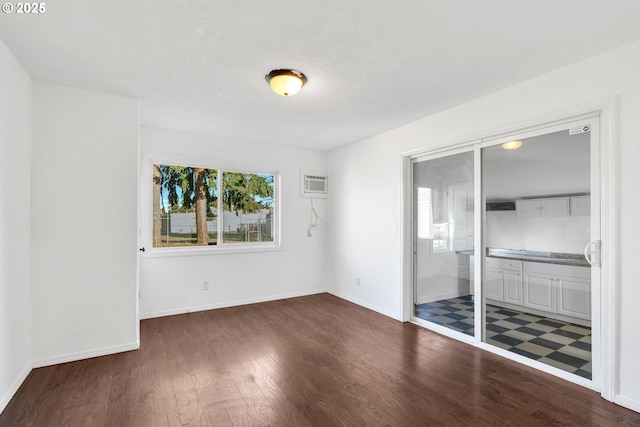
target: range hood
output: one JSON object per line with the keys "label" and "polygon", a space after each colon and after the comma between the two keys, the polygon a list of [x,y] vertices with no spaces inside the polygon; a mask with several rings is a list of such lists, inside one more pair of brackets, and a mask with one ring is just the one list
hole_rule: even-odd
{"label": "range hood", "polygon": [[516,209],[515,202],[511,201],[505,201],[501,202],[487,202],[486,205],[486,211],[512,211]]}

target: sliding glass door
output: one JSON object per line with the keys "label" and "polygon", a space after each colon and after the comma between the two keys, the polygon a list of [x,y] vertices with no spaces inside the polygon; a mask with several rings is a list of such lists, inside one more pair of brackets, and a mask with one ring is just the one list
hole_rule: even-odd
{"label": "sliding glass door", "polygon": [[482,193],[484,202],[483,241],[484,268],[482,285],[484,322],[483,340],[487,343],[587,379],[592,379],[592,299],[591,284],[592,268],[584,255],[585,249],[592,240],[592,201],[599,205],[591,190],[591,149],[596,121],[586,120],[535,132],[482,148]]}
{"label": "sliding glass door", "polygon": [[595,117],[469,144],[467,148],[413,157],[410,164],[411,202],[412,284],[411,320],[440,332],[458,338],[561,376],[568,372],[575,381],[593,380],[592,385],[597,389],[601,382],[599,347],[600,319],[600,268],[599,264],[600,224],[599,119]]}
{"label": "sliding glass door", "polygon": [[413,162],[413,193],[414,221],[413,234],[414,256],[414,301],[413,308],[415,317],[468,335],[474,336],[474,316],[473,293],[470,279],[472,272],[468,266],[474,243],[473,221],[474,163],[473,151],[469,151],[448,156],[426,159],[418,159]]}

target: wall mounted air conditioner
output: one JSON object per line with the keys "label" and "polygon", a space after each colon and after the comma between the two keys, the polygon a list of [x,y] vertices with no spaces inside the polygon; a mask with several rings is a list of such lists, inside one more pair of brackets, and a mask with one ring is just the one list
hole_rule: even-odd
{"label": "wall mounted air conditioner", "polygon": [[312,198],[326,198],[328,191],[328,178],[326,172],[306,171],[301,169],[300,174],[300,193],[301,197]]}

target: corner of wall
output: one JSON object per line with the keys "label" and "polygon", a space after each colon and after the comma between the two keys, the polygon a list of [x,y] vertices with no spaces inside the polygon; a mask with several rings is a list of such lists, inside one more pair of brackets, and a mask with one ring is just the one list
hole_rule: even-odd
{"label": "corner of wall", "polygon": [[0,198],[12,202],[0,204],[0,272],[0,316],[4,320],[0,324],[0,412],[4,409],[32,369],[31,358],[32,345],[31,339],[31,180],[32,136],[32,79],[1,39],[0,41],[0,126]]}

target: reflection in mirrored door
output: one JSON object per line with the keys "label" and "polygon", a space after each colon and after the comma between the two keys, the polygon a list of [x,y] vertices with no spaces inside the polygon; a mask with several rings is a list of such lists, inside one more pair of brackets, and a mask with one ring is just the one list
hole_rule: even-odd
{"label": "reflection in mirrored door", "polygon": [[473,273],[470,263],[474,241],[473,221],[474,209],[473,197],[474,187],[473,182],[474,172],[473,151],[448,156],[413,162],[413,190],[414,298],[414,316],[469,335],[474,335],[474,322],[473,291],[470,278]]}
{"label": "reflection in mirrored door", "polygon": [[591,269],[582,252],[591,239],[591,192],[590,157],[591,125],[587,122],[549,133],[516,141],[509,145],[500,144],[482,148],[482,192],[486,202],[483,239],[484,264],[483,269],[484,323],[483,340],[490,344],[588,379],[592,379],[591,326]]}

